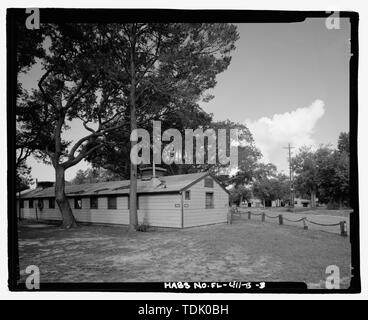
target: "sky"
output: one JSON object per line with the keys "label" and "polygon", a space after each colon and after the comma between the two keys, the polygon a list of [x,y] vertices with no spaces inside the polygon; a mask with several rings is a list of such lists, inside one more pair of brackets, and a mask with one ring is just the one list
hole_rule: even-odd
{"label": "sky", "polygon": [[[209,92],[216,97],[208,103],[201,103],[201,107],[206,111],[213,114],[215,120],[230,120],[247,125],[253,135],[256,145],[264,155],[262,161],[274,163],[280,171],[287,173],[288,163],[288,152],[286,148],[289,143],[294,147],[293,152],[303,145],[315,147],[321,144],[331,144],[335,146],[340,132],[349,132],[349,94],[350,24],[347,19],[340,19],[340,29],[328,29],[323,18],[312,18],[299,23],[287,23],[237,24],[240,39],[236,42],[236,48],[232,55],[231,65],[224,72],[217,76],[217,86]],[[54,169],[30,157],[28,163],[32,168],[32,177],[41,181],[54,179]],[[87,133],[79,121],[73,121],[71,128],[63,137],[75,141]],[[22,76],[21,80],[25,87],[31,88],[43,73],[38,64],[28,75]],[[66,179],[71,180],[78,169],[87,169],[88,163],[82,162],[66,171]]]}
{"label": "sky", "polygon": [[215,120],[228,119],[246,124],[250,130],[257,146],[263,153],[263,161],[275,163],[280,171],[288,169],[288,152],[285,148],[289,143],[296,148],[293,152],[303,145],[317,146],[321,144],[331,144],[335,146],[340,132],[349,130],[349,70],[350,48],[350,22],[346,19],[340,19],[340,29],[326,29],[325,19],[312,18],[300,23],[260,24],[238,24],[239,38],[229,68],[217,77],[218,84],[212,92],[216,98],[202,106],[205,110],[213,113]]}

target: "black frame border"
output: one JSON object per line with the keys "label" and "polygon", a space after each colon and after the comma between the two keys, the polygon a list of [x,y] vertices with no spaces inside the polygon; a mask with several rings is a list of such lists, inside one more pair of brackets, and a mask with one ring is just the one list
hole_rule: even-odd
{"label": "black frame border", "polygon": [[[359,213],[358,164],[358,62],[359,55],[358,34],[359,14],[355,12],[339,11],[339,18],[349,18],[351,23],[350,93],[350,186],[351,200],[353,211],[350,215],[350,231],[352,276],[350,287],[346,289],[331,290],[325,289],[308,289],[301,283],[282,282],[267,283],[266,288],[261,290],[218,289],[210,290],[164,289],[163,283],[40,283],[40,291],[80,291],[131,292],[178,292],[187,293],[191,292],[202,293],[208,292],[225,293],[246,293],[250,292],[261,293],[361,293],[360,272]],[[141,21],[148,22],[213,22],[246,23],[290,23],[301,22],[308,18],[326,18],[333,14],[329,11],[295,11],[261,10],[207,10],[151,9],[77,9],[40,8],[40,23],[116,23]],[[8,271],[9,275],[8,286],[10,291],[28,291],[23,284],[16,283],[19,277],[18,234],[16,211],[15,176],[15,114],[17,77],[16,66],[16,23],[20,21],[24,22],[27,16],[24,8],[7,8],[7,15],[7,115],[8,175],[7,179],[8,187]]]}

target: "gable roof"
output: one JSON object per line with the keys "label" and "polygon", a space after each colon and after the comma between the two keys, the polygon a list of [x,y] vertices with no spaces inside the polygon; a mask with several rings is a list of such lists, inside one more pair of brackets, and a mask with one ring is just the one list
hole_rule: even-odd
{"label": "gable roof", "polygon": [[[207,172],[198,173],[167,176],[160,177],[163,183],[155,187],[150,180],[146,181],[138,179],[137,184],[137,194],[148,193],[165,193],[180,192],[211,174]],[[130,188],[130,180],[124,180],[120,181],[114,181],[104,182],[73,185],[69,185],[65,186],[65,192],[67,196],[80,196],[103,195],[114,195],[129,194]],[[21,194],[20,198],[40,198],[55,197],[55,192],[54,187],[51,187],[43,189],[38,188],[31,190],[27,190]]]}

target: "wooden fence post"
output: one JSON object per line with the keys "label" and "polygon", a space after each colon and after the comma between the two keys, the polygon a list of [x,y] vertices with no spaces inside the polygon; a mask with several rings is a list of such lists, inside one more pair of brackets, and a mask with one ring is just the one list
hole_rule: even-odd
{"label": "wooden fence post", "polygon": [[279,216],[279,224],[282,225],[283,225],[283,218],[282,214],[279,214],[278,218]]}
{"label": "wooden fence post", "polygon": [[232,224],[232,209],[229,205],[228,211],[228,215],[227,216],[228,220],[228,224]]}
{"label": "wooden fence post", "polygon": [[303,218],[303,228],[304,230],[308,230],[308,225],[305,218],[304,220]]}
{"label": "wooden fence post", "polygon": [[262,213],[262,222],[265,222],[265,213]]}

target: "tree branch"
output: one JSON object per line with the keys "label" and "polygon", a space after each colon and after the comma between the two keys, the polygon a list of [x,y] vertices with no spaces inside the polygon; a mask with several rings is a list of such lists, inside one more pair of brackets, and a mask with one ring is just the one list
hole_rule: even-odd
{"label": "tree branch", "polygon": [[[116,130],[125,126],[127,125],[124,123],[117,126],[112,127],[104,129],[97,131],[89,135],[82,138],[75,143],[68,155],[69,160],[72,161],[75,159],[74,154],[79,147],[86,141],[92,138],[96,137],[101,136],[111,131]],[[124,130],[127,131],[129,130]]]}
{"label": "tree branch", "polygon": [[47,94],[42,86],[42,84],[50,73],[53,72],[54,67],[50,69],[43,75],[38,83],[38,86],[42,94],[49,103],[55,108],[57,108],[57,106],[56,104],[51,97]]}
{"label": "tree branch", "polygon": [[[74,93],[72,93],[68,99],[68,101],[66,104],[65,109],[67,109],[76,103],[83,95],[75,99],[75,98],[79,93],[83,87],[86,82],[88,78],[88,75],[85,75],[82,79],[78,86],[77,87]],[[88,91],[84,93],[85,94],[89,92]],[[89,89],[93,86],[91,85]]]}
{"label": "tree branch", "polygon": [[86,152],[82,152],[76,157],[71,160],[69,160],[61,164],[64,168],[65,169],[66,169],[77,164],[78,163],[83,159],[93,152],[99,148],[103,146],[103,144],[98,144],[90,149]]}

